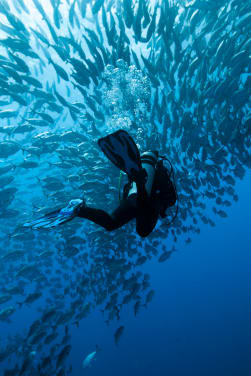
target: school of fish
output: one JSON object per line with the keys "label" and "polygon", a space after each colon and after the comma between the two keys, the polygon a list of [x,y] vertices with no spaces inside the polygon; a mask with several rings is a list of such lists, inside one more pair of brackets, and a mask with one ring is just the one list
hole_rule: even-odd
{"label": "school of fish", "polygon": [[[135,317],[154,297],[149,274],[140,272],[142,265],[152,258],[158,258],[159,263],[166,261],[176,249],[176,242],[180,239],[189,244],[202,225],[215,226],[215,216],[227,217],[227,210],[238,197],[235,187],[236,180],[243,179],[251,165],[250,68],[250,40],[251,4],[245,0],[46,0],[0,0],[0,245],[0,328],[16,321],[23,309],[32,308],[36,312],[33,322],[23,322],[19,332],[0,340],[0,362],[3,376],[20,376],[24,375],[58,376],[71,375],[75,368],[69,361],[72,349],[71,338],[71,326],[77,325],[96,308],[102,310],[106,322],[119,321],[113,337],[117,346],[124,331],[124,326],[119,319],[124,305],[130,304]],[[122,127],[133,136],[140,150],[155,149],[168,156],[174,167],[179,209],[177,219],[169,224],[177,208],[170,209],[167,218],[159,222],[152,234],[144,240],[137,236],[134,223],[130,223],[120,230],[109,233],[80,218],[52,230],[30,230],[21,225],[33,216],[38,217],[56,207],[62,207],[72,199],[84,197],[88,204],[111,211],[118,203],[119,172],[98,149],[97,139]],[[94,356],[94,351],[84,361],[84,367]]]}

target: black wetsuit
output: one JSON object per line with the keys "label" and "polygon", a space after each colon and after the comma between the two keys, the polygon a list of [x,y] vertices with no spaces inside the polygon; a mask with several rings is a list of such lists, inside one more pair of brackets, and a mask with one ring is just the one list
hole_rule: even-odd
{"label": "black wetsuit", "polygon": [[115,209],[111,215],[102,210],[85,206],[80,208],[77,215],[83,218],[88,219],[97,224],[103,227],[108,231],[111,231],[119,228],[133,219],[136,218],[136,229],[138,234],[142,237],[148,236],[154,228],[160,215],[164,219],[166,209],[174,205],[177,199],[175,190],[169,176],[168,171],[163,165],[163,161],[159,161],[156,166],[156,170],[150,197],[147,195],[144,183],[137,183],[137,193],[131,194],[128,198],[129,184],[124,187],[123,198],[120,202],[120,205]]}

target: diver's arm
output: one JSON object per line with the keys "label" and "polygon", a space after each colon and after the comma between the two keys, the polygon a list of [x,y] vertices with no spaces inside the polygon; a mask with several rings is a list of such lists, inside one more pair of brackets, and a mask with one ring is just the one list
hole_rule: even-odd
{"label": "diver's arm", "polygon": [[165,213],[168,208],[174,205],[177,199],[177,197],[175,189],[171,180],[169,176],[168,170],[164,167],[159,169],[156,173],[158,175],[156,176],[157,180],[156,189],[157,187],[156,193],[162,205],[161,206],[160,215],[162,218],[167,217]]}
{"label": "diver's arm", "polygon": [[137,183],[136,184],[137,190],[137,203],[139,207],[143,207],[144,206],[148,203],[149,197],[147,192],[145,186],[147,175],[145,169],[141,169],[141,170],[137,172],[134,174],[132,180],[130,177],[128,183],[126,183],[123,189],[123,199],[127,199],[133,182]]}
{"label": "diver's arm", "polygon": [[147,179],[147,175],[146,170],[142,168],[139,172],[138,171],[135,177],[135,180],[137,188],[137,201],[138,207],[140,210],[140,208],[144,209],[148,204],[150,199],[146,190],[145,184]]}

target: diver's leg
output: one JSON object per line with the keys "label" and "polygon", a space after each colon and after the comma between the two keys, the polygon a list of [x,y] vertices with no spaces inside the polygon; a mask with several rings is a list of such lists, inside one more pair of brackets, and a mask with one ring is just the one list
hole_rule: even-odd
{"label": "diver's leg", "polygon": [[152,232],[156,225],[158,220],[159,214],[159,210],[155,210],[157,209],[154,207],[152,207],[142,212],[139,212],[136,218],[136,230],[138,234],[142,237],[146,237]]}
{"label": "diver's leg", "polygon": [[110,215],[106,212],[104,210],[88,207],[87,206],[81,207],[77,213],[77,216],[87,219],[101,226],[107,230],[107,231],[111,231],[119,228],[130,221],[132,219],[136,217],[136,197],[134,198],[121,201],[120,205],[116,208],[112,214]]}

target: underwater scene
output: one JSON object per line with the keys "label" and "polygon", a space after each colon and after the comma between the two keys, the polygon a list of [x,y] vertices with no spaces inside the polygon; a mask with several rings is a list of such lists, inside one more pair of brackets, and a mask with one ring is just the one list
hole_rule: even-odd
{"label": "underwater scene", "polygon": [[[0,0],[0,376],[128,376],[251,376],[251,258],[250,254],[251,206],[251,100],[251,2],[246,0]],[[162,173],[166,184],[156,183]]]}

